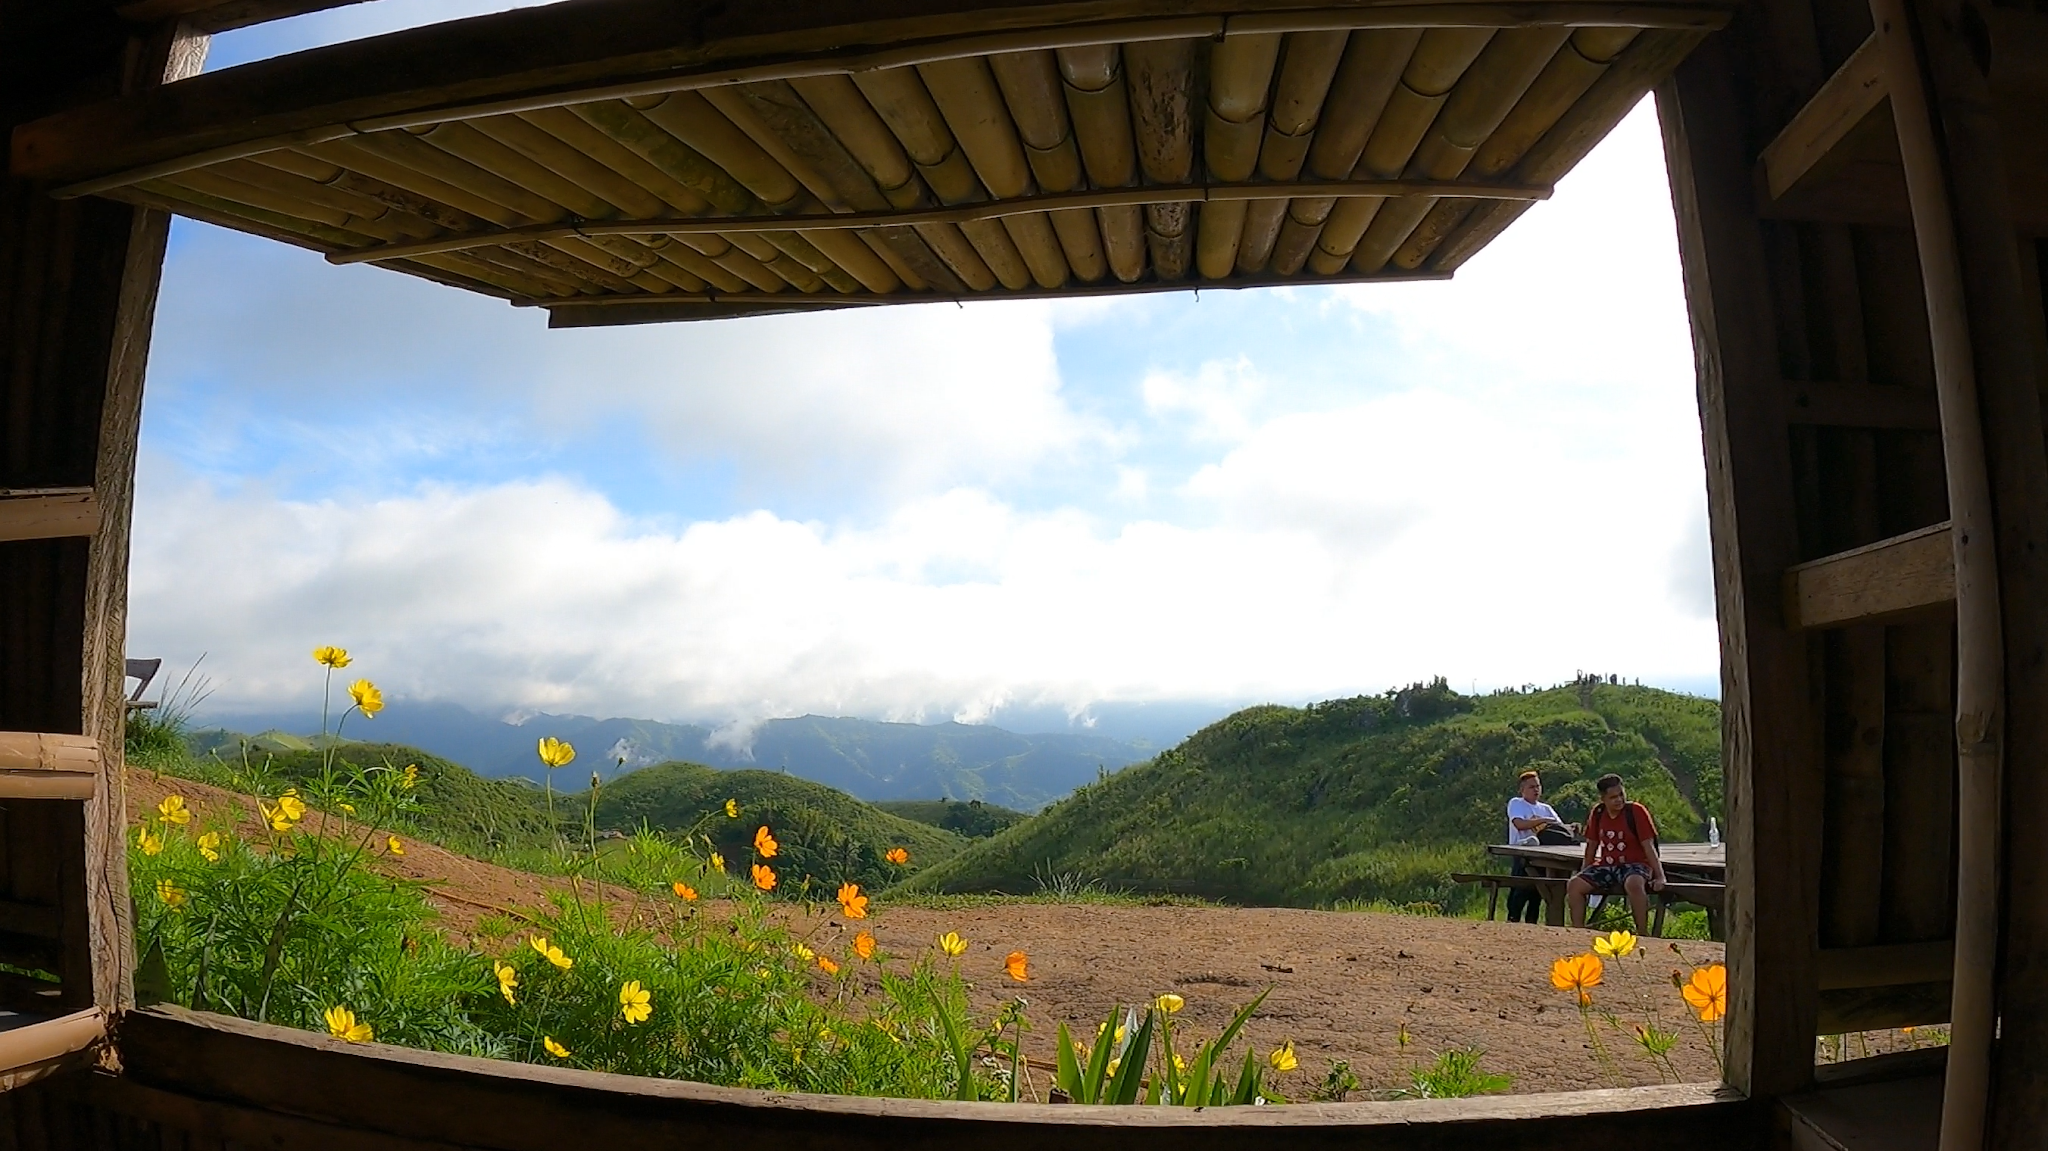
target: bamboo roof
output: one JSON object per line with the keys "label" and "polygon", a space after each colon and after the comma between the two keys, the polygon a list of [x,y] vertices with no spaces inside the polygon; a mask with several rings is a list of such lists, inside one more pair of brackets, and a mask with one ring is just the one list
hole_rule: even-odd
{"label": "bamboo roof", "polygon": [[1690,0],[1304,4],[1296,0],[1016,0],[999,7],[956,0],[815,0],[805,4],[576,0],[444,24],[231,68],[23,125],[12,139],[14,171],[49,181],[60,195],[103,195],[310,247],[337,264],[370,263],[548,310],[555,326],[680,320],[887,303],[1446,277],[1528,208],[1727,15],[1727,5]]}

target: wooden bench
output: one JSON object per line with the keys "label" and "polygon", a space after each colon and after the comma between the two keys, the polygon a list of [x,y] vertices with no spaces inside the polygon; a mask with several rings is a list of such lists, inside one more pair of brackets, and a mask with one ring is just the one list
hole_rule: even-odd
{"label": "wooden bench", "polygon": [[[1650,935],[1661,937],[1666,910],[1675,903],[1691,903],[1707,910],[1710,937],[1722,939],[1721,924],[1725,891],[1724,884],[1703,882],[1668,882],[1662,892],[1652,892],[1653,908]],[[1544,899],[1547,912],[1551,906],[1562,907],[1566,878],[1492,873],[1474,873],[1454,872],[1449,876],[1454,883],[1477,883],[1488,892],[1488,921],[1497,917],[1500,889],[1505,888],[1524,888],[1538,891]],[[1605,897],[1621,897],[1620,891],[1605,891],[1597,893]],[[1546,916],[1553,926],[1562,922],[1561,916]]]}

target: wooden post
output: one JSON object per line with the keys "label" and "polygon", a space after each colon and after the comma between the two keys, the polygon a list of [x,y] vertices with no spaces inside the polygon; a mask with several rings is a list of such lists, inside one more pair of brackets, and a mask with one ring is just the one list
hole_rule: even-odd
{"label": "wooden post", "polygon": [[1809,686],[1806,638],[1788,628],[1782,603],[1782,574],[1800,559],[1772,293],[1750,175],[1760,144],[1743,128],[1743,94],[1733,67],[1730,33],[1704,43],[1657,93],[1678,223],[1697,368],[1723,672],[1723,744],[1728,822],[1726,929],[1730,984],[1726,1073],[1730,1084],[1758,1098],[1794,1091],[1811,1083],[1818,998],[1816,974],[1820,839],[1809,831],[1820,813],[1823,785],[1819,726]]}

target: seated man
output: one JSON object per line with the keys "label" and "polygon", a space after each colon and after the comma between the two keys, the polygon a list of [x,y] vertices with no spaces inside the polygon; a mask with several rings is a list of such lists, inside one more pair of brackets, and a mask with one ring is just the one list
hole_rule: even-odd
{"label": "seated man", "polygon": [[[1522,772],[1518,779],[1519,794],[1509,800],[1507,809],[1509,823],[1507,843],[1512,846],[1542,843],[1542,832],[1551,829],[1566,830],[1567,826],[1550,805],[1541,802],[1542,790],[1539,774],[1532,770]],[[1507,902],[1507,920],[1512,922],[1522,919],[1531,924],[1538,923],[1543,901],[1540,894],[1534,887],[1510,887]],[[1513,859],[1512,875],[1527,876],[1527,861],[1518,856]]]}
{"label": "seated man", "polygon": [[1627,800],[1621,777],[1610,773],[1595,781],[1600,797],[1586,824],[1583,869],[1566,885],[1571,926],[1583,929],[1588,897],[1597,892],[1623,891],[1629,899],[1637,935],[1648,934],[1648,891],[1661,891],[1666,884],[1666,876],[1656,846],[1657,831],[1650,814],[1643,805]]}

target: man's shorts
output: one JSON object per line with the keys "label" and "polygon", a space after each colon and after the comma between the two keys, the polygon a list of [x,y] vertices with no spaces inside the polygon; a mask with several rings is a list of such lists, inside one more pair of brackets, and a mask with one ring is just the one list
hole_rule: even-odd
{"label": "man's shorts", "polygon": [[1578,874],[1598,891],[1622,891],[1627,878],[1632,875],[1641,876],[1647,885],[1653,876],[1651,870],[1646,864],[1629,862],[1627,863],[1599,865],[1587,868]]}

